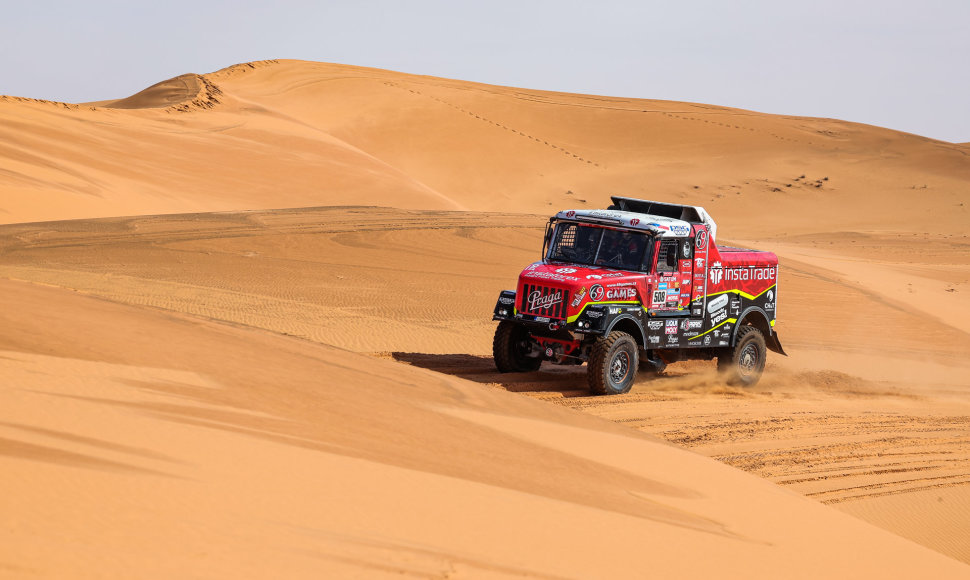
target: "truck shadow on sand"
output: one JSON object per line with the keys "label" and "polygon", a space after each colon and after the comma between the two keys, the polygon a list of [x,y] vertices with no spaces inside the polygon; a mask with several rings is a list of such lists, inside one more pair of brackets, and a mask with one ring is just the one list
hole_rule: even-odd
{"label": "truck shadow on sand", "polygon": [[589,396],[586,378],[586,366],[557,366],[545,363],[539,371],[522,373],[500,373],[496,368],[492,357],[466,354],[433,354],[406,352],[394,352],[389,355],[395,361],[480,383],[502,387],[511,392],[546,392],[564,397]]}
{"label": "truck shadow on sand", "polygon": [[[409,352],[394,352],[384,355],[395,361],[487,385],[500,387],[511,392],[519,392],[556,398],[591,397],[587,381],[587,367],[583,365],[555,365],[545,362],[538,371],[521,373],[499,373],[492,357],[466,354],[433,354]],[[681,385],[685,377],[697,372],[698,367],[708,363],[678,363],[678,367],[685,365],[684,369],[669,370],[666,374],[659,376],[639,375],[631,393],[643,394],[665,392],[672,390],[692,390]],[[705,377],[712,373],[704,373]]]}

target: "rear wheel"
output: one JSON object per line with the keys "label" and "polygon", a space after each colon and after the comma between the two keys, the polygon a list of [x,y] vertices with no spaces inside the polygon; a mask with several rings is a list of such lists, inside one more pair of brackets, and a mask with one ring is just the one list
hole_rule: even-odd
{"label": "rear wheel", "polygon": [[614,331],[605,336],[598,338],[592,347],[588,365],[588,382],[591,392],[595,394],[621,394],[629,392],[635,380],[638,367],[638,346],[632,337],[624,332]]}
{"label": "rear wheel", "polygon": [[522,326],[510,321],[501,321],[497,328],[493,340],[493,356],[497,369],[501,372],[528,372],[537,370],[541,364],[541,359],[527,356],[531,349],[530,344],[530,336],[527,330]]}
{"label": "rear wheel", "polygon": [[762,376],[765,366],[767,349],[764,337],[760,330],[752,326],[744,326],[739,329],[735,346],[731,349],[725,349],[718,358],[718,368],[725,376],[729,384],[743,386],[754,386]]}

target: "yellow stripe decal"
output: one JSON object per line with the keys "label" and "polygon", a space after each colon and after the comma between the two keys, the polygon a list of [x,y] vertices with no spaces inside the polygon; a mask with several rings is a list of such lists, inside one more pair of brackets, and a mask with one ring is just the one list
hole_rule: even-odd
{"label": "yellow stripe decal", "polygon": [[766,289],[757,295],[751,295],[747,293],[740,290],[731,290],[723,291],[706,295],[705,298],[708,298],[722,294],[734,293],[738,294],[746,299],[753,300],[761,296],[770,290],[774,289],[778,285],[773,285]]}
{"label": "yellow stripe decal", "polygon": [[729,318],[724,321],[716,326],[703,333],[696,335],[698,336],[691,337],[686,340],[693,341],[701,337],[726,324],[736,322],[736,318]]}
{"label": "yellow stripe decal", "polygon": [[576,321],[585,311],[588,306],[595,305],[600,305],[605,304],[609,305],[622,304],[627,304],[640,305],[642,306],[641,302],[635,300],[633,301],[611,301],[589,302],[585,304],[578,314],[571,316],[567,318],[567,323],[571,323]]}

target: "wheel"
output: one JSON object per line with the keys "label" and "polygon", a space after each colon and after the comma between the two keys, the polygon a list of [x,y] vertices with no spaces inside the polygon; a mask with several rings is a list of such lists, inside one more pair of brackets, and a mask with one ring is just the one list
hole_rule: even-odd
{"label": "wheel", "polygon": [[725,374],[729,384],[743,386],[752,386],[757,383],[764,371],[767,350],[764,337],[760,330],[752,326],[743,326],[738,331],[737,340],[733,349],[725,349],[718,359],[718,370]]}
{"label": "wheel", "polygon": [[529,334],[524,327],[510,321],[501,321],[496,330],[493,340],[493,356],[497,369],[501,372],[528,372],[537,370],[541,364],[541,359],[534,357],[528,357],[526,353],[530,351],[529,342]]}
{"label": "wheel", "polygon": [[592,393],[605,395],[626,393],[631,389],[635,379],[638,367],[638,346],[632,337],[624,332],[614,331],[596,340],[590,352],[588,373],[587,377],[589,386]]}

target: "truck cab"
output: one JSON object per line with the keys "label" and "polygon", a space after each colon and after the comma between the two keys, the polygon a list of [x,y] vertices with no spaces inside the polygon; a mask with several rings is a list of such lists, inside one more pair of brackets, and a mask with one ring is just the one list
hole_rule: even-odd
{"label": "truck cab", "polygon": [[767,349],[784,354],[775,329],[777,311],[777,257],[772,253],[715,245],[716,224],[703,208],[613,196],[611,206],[605,210],[562,210],[548,221],[541,259],[521,270],[516,289],[501,292],[492,317],[499,322],[492,346],[497,369],[505,373],[537,370],[542,362],[589,365],[588,380],[592,392],[603,394],[625,393],[633,386],[638,370],[660,373],[668,363],[690,359],[716,359],[730,382],[752,386],[763,373]]}

